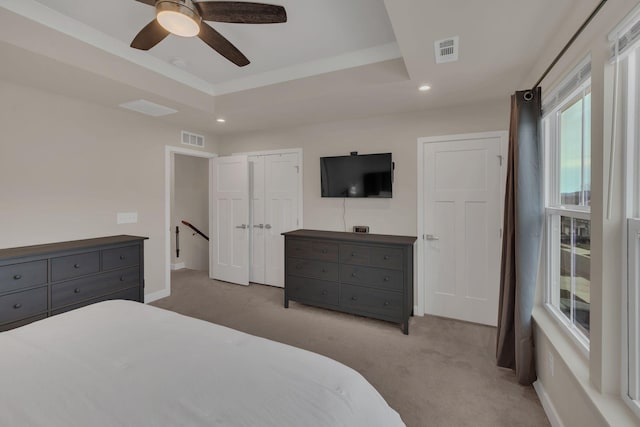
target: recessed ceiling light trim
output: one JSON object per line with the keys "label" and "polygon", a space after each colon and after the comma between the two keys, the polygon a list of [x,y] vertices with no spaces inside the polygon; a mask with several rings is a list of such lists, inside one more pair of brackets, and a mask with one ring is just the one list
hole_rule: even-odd
{"label": "recessed ceiling light trim", "polygon": [[178,112],[178,110],[158,104],[142,99],[137,100],[119,104],[120,107],[141,113],[150,116],[155,117],[159,117],[168,115],[173,114]]}
{"label": "recessed ceiling light trim", "polygon": [[431,89],[431,86],[427,85],[421,85],[418,89],[423,92],[428,91]]}
{"label": "recessed ceiling light trim", "polygon": [[219,123],[225,123],[226,121],[226,119],[222,118],[218,118],[215,120]]}

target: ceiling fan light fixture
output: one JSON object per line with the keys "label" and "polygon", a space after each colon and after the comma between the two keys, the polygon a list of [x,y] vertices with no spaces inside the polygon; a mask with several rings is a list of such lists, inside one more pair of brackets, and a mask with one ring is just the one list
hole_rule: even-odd
{"label": "ceiling fan light fixture", "polygon": [[184,0],[180,1],[159,1],[156,5],[156,18],[159,24],[168,31],[173,34],[184,37],[193,37],[199,34],[201,18],[195,10],[195,8],[190,0]]}

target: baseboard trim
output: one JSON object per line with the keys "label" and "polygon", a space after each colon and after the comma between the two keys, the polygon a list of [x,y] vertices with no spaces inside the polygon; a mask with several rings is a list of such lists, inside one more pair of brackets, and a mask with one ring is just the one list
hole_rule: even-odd
{"label": "baseboard trim", "polygon": [[552,427],[565,427],[559,416],[549,396],[544,389],[543,385],[540,381],[536,381],[532,384],[537,394],[542,405],[546,415],[549,420]]}
{"label": "baseboard trim", "polygon": [[163,298],[170,296],[170,290],[168,289],[163,289],[159,291],[158,291],[145,295],[144,299],[146,304],[150,303]]}
{"label": "baseboard trim", "polygon": [[183,269],[185,268],[185,264],[184,262],[180,262],[180,263],[171,264],[171,270],[178,270]]}

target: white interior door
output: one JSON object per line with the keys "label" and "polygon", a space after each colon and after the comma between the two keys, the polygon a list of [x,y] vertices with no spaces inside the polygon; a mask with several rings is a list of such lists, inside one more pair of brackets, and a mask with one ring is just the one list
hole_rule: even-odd
{"label": "white interior door", "polygon": [[502,204],[501,197],[501,137],[462,139],[424,144],[423,219],[424,241],[425,313],[489,325],[496,325],[497,319],[499,284]]}
{"label": "white interior door", "polygon": [[215,279],[246,285],[249,283],[249,184],[248,161],[246,156],[216,157],[213,162],[211,189],[211,229],[210,251],[211,257],[210,276]]}
{"label": "white interior door", "polygon": [[264,235],[265,249],[265,284],[284,288],[284,238],[281,233],[298,229],[299,214],[298,209],[299,157],[297,153],[270,155],[264,157],[265,209],[265,231]]}
{"label": "white interior door", "polygon": [[269,154],[253,155],[249,157],[251,176],[251,214],[252,218],[251,229],[251,269],[250,281],[280,287],[284,287],[284,239],[281,233],[297,229],[299,225],[299,176],[300,170],[298,153],[283,153],[281,154]]}

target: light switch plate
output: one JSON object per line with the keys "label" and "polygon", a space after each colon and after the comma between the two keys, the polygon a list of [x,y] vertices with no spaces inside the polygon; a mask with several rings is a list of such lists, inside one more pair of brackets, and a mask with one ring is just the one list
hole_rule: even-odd
{"label": "light switch plate", "polygon": [[117,224],[136,223],[138,222],[138,216],[137,212],[120,212],[118,213],[117,214]]}

